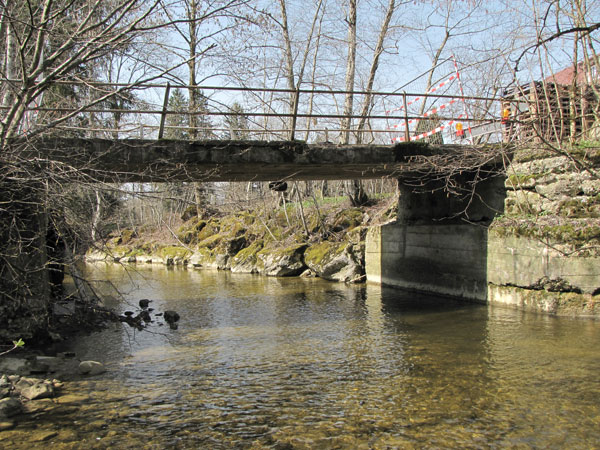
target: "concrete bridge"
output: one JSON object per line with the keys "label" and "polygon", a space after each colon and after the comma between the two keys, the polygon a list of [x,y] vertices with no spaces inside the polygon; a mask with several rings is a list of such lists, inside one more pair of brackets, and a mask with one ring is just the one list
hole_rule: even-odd
{"label": "concrete bridge", "polygon": [[399,182],[400,200],[397,220],[393,223],[372,228],[367,235],[366,250],[366,269],[368,281],[409,289],[479,301],[487,301],[487,228],[496,214],[502,211],[505,194],[504,178],[497,169],[503,165],[501,148],[411,143],[392,145],[355,145],[309,144],[297,141],[237,141],[217,140],[195,141],[71,139],[40,139],[31,148],[31,156],[76,168],[97,179],[113,182],[207,181],[272,181],[283,180],[397,178]]}
{"label": "concrete bridge", "polygon": [[424,158],[444,157],[447,165],[454,165],[468,154],[471,158],[475,155],[488,155],[483,158],[484,168],[491,169],[499,160],[490,161],[490,146],[482,147],[455,145],[430,145],[420,142],[412,142],[393,145],[338,145],[329,143],[313,144],[297,141],[202,140],[196,141],[168,140],[45,138],[28,147],[29,156],[74,167],[97,179],[115,182],[208,181],[266,181],[289,180],[333,180],[391,178],[412,178],[423,169]]}

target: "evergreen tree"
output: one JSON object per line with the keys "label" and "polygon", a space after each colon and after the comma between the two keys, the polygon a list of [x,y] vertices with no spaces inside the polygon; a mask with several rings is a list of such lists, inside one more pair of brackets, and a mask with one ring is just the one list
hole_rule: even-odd
{"label": "evergreen tree", "polygon": [[230,110],[231,115],[225,117],[224,121],[225,125],[229,130],[229,139],[236,140],[241,140],[248,139],[249,135],[249,129],[248,118],[245,114],[242,106],[238,102],[234,102],[231,107]]}
{"label": "evergreen tree", "polygon": [[168,110],[172,112],[181,112],[181,114],[168,114],[166,120],[166,127],[164,137],[168,139],[188,140],[190,136],[189,129],[189,115],[187,114],[188,108],[188,101],[180,89],[175,89],[170,96],[168,104]]}

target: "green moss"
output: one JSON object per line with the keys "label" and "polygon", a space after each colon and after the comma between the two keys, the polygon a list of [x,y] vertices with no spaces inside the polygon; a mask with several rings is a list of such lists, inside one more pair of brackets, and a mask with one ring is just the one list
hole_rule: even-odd
{"label": "green moss", "polygon": [[532,181],[538,179],[543,174],[511,174],[507,179],[506,185],[516,186],[527,185]]}
{"label": "green moss", "polygon": [[234,263],[239,263],[247,261],[248,259],[252,259],[255,263],[257,257],[257,253],[263,249],[263,241],[256,241],[249,246],[239,251],[233,258]]}
{"label": "green moss", "polygon": [[345,230],[349,230],[358,226],[362,223],[363,217],[363,211],[359,208],[350,208],[339,211],[333,221],[332,231],[337,232]]}
{"label": "green moss", "polygon": [[210,236],[197,243],[198,248],[206,248],[213,249],[217,247],[225,238],[225,236],[219,233]]}
{"label": "green moss", "polygon": [[535,239],[552,244],[563,244],[570,245],[575,251],[584,247],[591,247],[600,246],[600,226],[596,224],[591,224],[587,221],[583,222],[571,221],[558,224],[545,224],[541,225],[537,224],[533,221],[525,221],[517,222],[510,220],[496,220],[489,229],[490,233],[500,237],[515,236]]}
{"label": "green moss", "polygon": [[134,230],[130,229],[125,229],[121,231],[121,236],[120,243],[123,244],[128,244],[133,238],[137,237],[137,233]]}
{"label": "green moss", "polygon": [[196,234],[196,242],[201,242],[213,235],[218,234],[220,230],[220,225],[218,219],[210,219]]}
{"label": "green moss", "polygon": [[220,229],[221,233],[229,235],[229,237],[233,238],[238,237],[242,235],[246,232],[246,228],[244,218],[236,215],[224,217],[220,222]]}
{"label": "green moss", "polygon": [[342,253],[348,245],[346,242],[336,243],[324,241],[319,243],[312,245],[305,251],[304,256],[305,260],[309,265],[318,266],[323,264],[334,257]]}
{"label": "green moss", "polygon": [[166,246],[159,249],[157,253],[160,257],[165,258],[174,258],[178,257],[185,258],[190,256],[191,252],[186,249],[182,247],[176,246]]}
{"label": "green moss", "polygon": [[585,200],[581,199],[570,199],[560,202],[557,211],[560,216],[572,218],[600,218],[600,213],[598,207],[600,203],[596,198],[593,197]]}

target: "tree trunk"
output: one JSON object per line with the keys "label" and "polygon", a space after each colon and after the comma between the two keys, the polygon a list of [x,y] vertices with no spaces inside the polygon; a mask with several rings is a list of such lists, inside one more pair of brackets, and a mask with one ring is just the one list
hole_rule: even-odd
{"label": "tree trunk", "polygon": [[359,123],[357,129],[357,143],[363,142],[363,132],[368,114],[371,107],[373,86],[379,63],[379,59],[384,49],[384,41],[388,33],[389,25],[393,15],[395,7],[395,0],[389,0],[389,2],[385,17],[380,30],[369,73],[366,89],[367,94],[365,95],[360,115]]}
{"label": "tree trunk", "polygon": [[348,17],[347,21],[348,25],[348,49],[345,86],[346,94],[343,115],[346,116],[342,121],[342,135],[341,144],[349,144],[350,138],[350,129],[352,122],[351,117],[353,110],[353,95],[356,67],[356,54],[357,38],[356,34],[357,18],[357,0],[350,0]]}

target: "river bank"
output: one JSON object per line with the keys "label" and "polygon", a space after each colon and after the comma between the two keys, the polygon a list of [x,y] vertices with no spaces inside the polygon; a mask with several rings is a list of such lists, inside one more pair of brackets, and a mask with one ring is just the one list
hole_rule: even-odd
{"label": "river bank", "polygon": [[167,266],[229,270],[234,273],[254,273],[270,276],[316,276],[330,281],[345,282],[365,282],[364,238],[370,225],[392,220],[395,215],[396,204],[393,198],[387,198],[370,207],[360,208],[349,208],[339,205],[314,207],[303,207],[300,218],[296,216],[298,206],[294,205],[265,212],[255,211],[245,211],[228,215],[216,214],[205,218],[193,217],[174,230],[170,229],[165,242],[165,233],[161,239],[156,239],[146,230],[122,230],[101,246],[89,250],[85,257],[88,262],[107,262],[133,264],[159,264]]}

